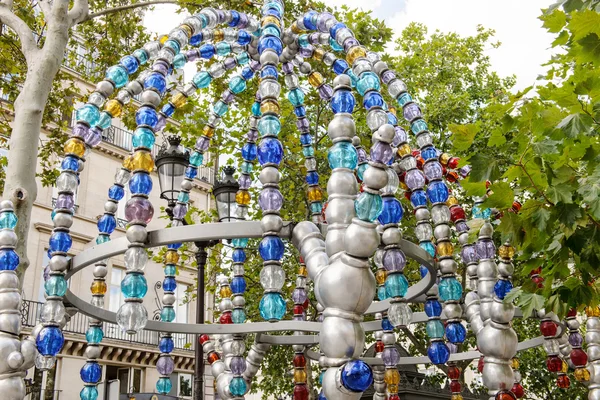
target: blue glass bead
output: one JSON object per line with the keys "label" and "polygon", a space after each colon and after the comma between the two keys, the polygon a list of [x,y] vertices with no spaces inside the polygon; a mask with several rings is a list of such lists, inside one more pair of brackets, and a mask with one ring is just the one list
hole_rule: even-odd
{"label": "blue glass bead", "polygon": [[253,164],[250,162],[248,162],[244,161],[241,166],[241,172],[246,174],[250,174],[253,170]]}
{"label": "blue glass bead", "polygon": [[19,257],[15,251],[11,249],[2,249],[0,252],[0,271],[4,271],[7,270],[12,271],[16,270],[18,266],[20,261]]}
{"label": "blue glass bead", "polygon": [[244,250],[240,249],[234,249],[232,256],[233,261],[237,263],[242,263],[246,261],[246,254]]}
{"label": "blue glass bead", "polygon": [[394,274],[390,274],[386,279],[385,284],[386,292],[388,297],[404,297],[408,289],[409,284],[407,278],[401,273],[396,273]]}
{"label": "blue glass bead", "polygon": [[217,55],[224,56],[230,53],[231,51],[231,45],[228,43],[223,41],[218,43],[217,42],[216,49]]}
{"label": "blue glass bead", "polygon": [[304,101],[305,96],[303,91],[299,88],[294,88],[288,93],[287,97],[291,104],[295,107],[302,105]]}
{"label": "blue glass bead", "polygon": [[172,384],[170,378],[166,377],[160,377],[156,384],[156,389],[158,393],[166,395],[170,392],[172,388]]}
{"label": "blue glass bead", "polygon": [[401,94],[397,99],[398,104],[402,107],[407,104],[407,103],[412,102],[412,96],[409,94],[405,92]]}
{"label": "blue glass bead", "polygon": [[192,81],[197,88],[201,89],[205,88],[209,86],[212,80],[212,76],[207,72],[206,71],[202,71],[198,73],[192,78]]}
{"label": "blue glass bead", "polygon": [[171,48],[174,52],[174,54],[179,54],[180,50],[180,46],[178,42],[175,40],[168,40],[164,43],[163,48]]}
{"label": "blue glass bead", "polygon": [[100,113],[99,109],[95,106],[91,104],[86,104],[76,110],[76,120],[85,122],[91,126],[96,126],[100,118]]}
{"label": "blue glass bead", "polygon": [[100,113],[100,116],[98,121],[96,125],[97,126],[102,129],[108,129],[111,125],[112,121],[112,117],[108,112],[104,111]]}
{"label": "blue glass bead", "polygon": [[[245,67],[242,69],[241,76],[244,80],[249,80],[254,76],[255,72],[252,68],[248,67]],[[245,90],[245,85],[244,88]]]}
{"label": "blue glass bead", "polygon": [[422,278],[426,277],[429,272],[428,268],[426,266],[422,265],[420,265],[419,268],[419,270],[421,278]]}
{"label": "blue glass bead", "polygon": [[234,376],[229,385],[229,390],[234,397],[241,397],[246,393],[247,387],[246,381],[245,381],[243,377],[238,376]]}
{"label": "blue glass bead", "polygon": [[193,46],[198,46],[203,40],[203,35],[201,32],[197,34],[192,36],[189,40],[189,44]]}
{"label": "blue glass bead", "polygon": [[102,373],[102,369],[100,365],[96,362],[92,362],[88,361],[83,366],[80,371],[80,376],[83,382],[88,383],[96,383],[100,381]]}
{"label": "blue glass bead", "polygon": [[61,231],[57,231],[52,233],[49,242],[49,247],[51,251],[56,252],[64,252],[64,253],[68,252],[71,247],[72,243],[72,239],[68,232]]}
{"label": "blue glass bead", "polygon": [[237,238],[232,240],[232,246],[236,248],[243,248],[247,247],[249,240],[248,238]]}
{"label": "blue glass bead", "polygon": [[380,301],[383,301],[387,299],[388,298],[385,286],[382,285],[377,288],[377,296]]}
{"label": "blue glass bead", "polygon": [[312,31],[317,29],[317,25],[316,24],[319,13],[313,10],[311,10],[304,14],[303,19],[303,24],[305,28]]}
{"label": "blue glass bead", "polygon": [[334,72],[338,75],[345,73],[348,70],[349,66],[348,64],[345,60],[341,59],[336,59],[332,65],[332,68]]}
{"label": "blue glass bead", "polygon": [[464,326],[459,322],[451,322],[446,325],[446,336],[448,340],[452,343],[462,343],[465,341],[467,332]]}
{"label": "blue glass bead", "polygon": [[234,276],[231,282],[231,289],[234,294],[237,294],[244,293],[246,289],[246,282],[244,277],[238,276]]}
{"label": "blue glass bead", "polygon": [[36,339],[36,346],[40,354],[44,356],[55,356],[59,353],[63,346],[64,342],[64,338],[63,334],[59,328],[54,326],[47,326],[41,329]]}
{"label": "blue glass bead", "polygon": [[149,195],[152,189],[153,185],[152,179],[148,173],[140,172],[133,174],[129,182],[129,188],[132,194],[138,194]]}
{"label": "blue glass bead", "polygon": [[137,273],[128,273],[122,281],[121,284],[121,290],[123,294],[126,298],[142,298],[146,295],[148,287],[146,279],[143,274]]}
{"label": "blue glass bead", "polygon": [[265,4],[262,8],[263,13],[268,10],[271,9],[277,10],[281,15],[284,12],[282,4],[277,0],[276,0]]}
{"label": "blue glass bead", "polygon": [[113,82],[116,88],[121,88],[127,83],[128,79],[128,75],[127,71],[124,66],[116,65],[110,67],[107,69],[105,77],[109,80]]}
{"label": "blue glass bead", "polygon": [[503,279],[499,279],[496,283],[494,287],[494,292],[497,297],[502,300],[503,300],[513,288],[513,283],[509,280]]}
{"label": "blue glass bead", "polygon": [[271,65],[267,65],[262,68],[260,72],[260,77],[263,79],[270,77],[277,79],[278,77],[278,73],[277,69],[273,66]]}
{"label": "blue glass bead", "polygon": [[236,27],[240,20],[240,16],[239,12],[235,11],[236,10],[232,10],[230,11],[231,17],[231,21],[227,24],[231,27]]}
{"label": "blue glass bead", "polygon": [[341,376],[342,383],[346,389],[355,392],[364,392],[373,382],[373,373],[370,366],[361,360],[350,360],[342,367]]}
{"label": "blue glass bead", "polygon": [[253,143],[246,143],[242,148],[242,156],[244,160],[251,161],[255,160],[257,157],[257,145]]}
{"label": "blue glass bead", "polygon": [[382,319],[382,330],[389,331],[393,331],[394,329],[393,325],[392,324],[387,317]]}
{"label": "blue glass bead", "polygon": [[181,191],[180,191],[178,195],[177,201],[179,202],[186,203],[188,202],[190,197],[189,194],[189,193]]}
{"label": "blue glass bead", "polygon": [[245,309],[240,309],[236,308],[232,310],[232,319],[233,323],[237,324],[244,323],[246,319],[246,314],[244,310]]}
{"label": "blue glass bead", "polygon": [[[395,126],[398,124],[398,119],[394,114],[390,113],[388,113],[388,123]],[[383,105],[385,106],[385,104]],[[383,107],[385,108],[387,107]]]}
{"label": "blue glass bead", "polygon": [[241,30],[238,32],[238,36],[237,41],[240,45],[246,45],[250,43],[252,39],[252,37],[248,32]]}
{"label": "blue glass bead", "polygon": [[369,109],[373,107],[382,107],[384,103],[383,98],[381,94],[375,91],[371,91],[364,96],[363,102],[363,106],[367,109]]}
{"label": "blue glass bead", "polygon": [[259,54],[262,54],[265,50],[269,49],[274,51],[278,56],[281,56],[283,49],[283,45],[281,41],[278,37],[274,36],[264,36],[259,39],[258,48]]}
{"label": "blue glass bead", "polygon": [[309,207],[310,207],[310,209],[311,213],[316,214],[321,214],[323,207],[322,203],[320,202],[312,202]]}
{"label": "blue glass bead", "polygon": [[358,218],[364,221],[374,222],[378,217],[381,213],[383,208],[383,203],[380,195],[366,192],[362,192],[359,196],[355,202],[355,210]]}
{"label": "blue glass bead", "polygon": [[356,169],[358,162],[358,154],[354,146],[349,142],[338,142],[331,147],[328,151],[328,159],[329,165],[331,169],[341,168]]}
{"label": "blue glass bead", "polygon": [[216,115],[221,116],[223,116],[228,110],[229,106],[224,102],[220,100],[216,102],[213,107],[213,111]]}
{"label": "blue glass bead", "polygon": [[269,163],[280,165],[283,155],[283,150],[281,142],[275,138],[269,137],[261,140],[258,150],[258,159],[260,164],[263,165]]}
{"label": "blue glass bead", "polygon": [[138,49],[134,51],[133,54],[139,62],[141,66],[142,65],[144,64],[148,61],[149,57],[147,52],[143,49]]}
{"label": "blue glass bead", "polygon": [[250,57],[248,53],[246,52],[242,52],[236,55],[236,61],[238,64],[239,65],[244,65],[250,62]]}
{"label": "blue glass bead", "polygon": [[368,163],[362,163],[364,164],[360,164],[357,168],[357,176],[360,181],[363,181],[364,177],[364,173],[369,167]]}
{"label": "blue glass bead", "polygon": [[462,286],[455,277],[450,277],[448,278],[443,278],[440,282],[438,288],[439,292],[439,296],[442,301],[459,301],[462,297]]}
{"label": "blue glass bead", "polygon": [[96,386],[84,386],[84,387],[80,392],[80,400],[97,400],[98,398],[98,391]]}
{"label": "blue glass bead", "polygon": [[61,165],[61,169],[63,170],[67,170],[78,171],[79,167],[79,160],[75,157],[71,156],[67,156],[62,160]]}
{"label": "blue glass bead", "polygon": [[97,238],[96,239],[96,244],[100,244],[105,243],[110,241],[110,236],[107,234],[99,234]]}
{"label": "blue glass bead", "polygon": [[163,289],[166,291],[175,291],[177,284],[175,278],[171,277],[165,277],[164,281],[163,282]]}
{"label": "blue glass bead", "polygon": [[411,124],[411,131],[415,134],[417,134],[428,130],[428,127],[425,121],[421,119],[418,119]]}
{"label": "blue glass bead", "polygon": [[435,257],[436,248],[435,247],[430,241],[424,241],[419,244],[419,246],[422,248],[433,257]]}
{"label": "blue glass bead", "polygon": [[300,105],[294,108],[294,112],[297,117],[300,118],[306,117],[306,111],[305,107]]}
{"label": "blue glass bead", "polygon": [[427,195],[429,199],[432,203],[444,203],[448,200],[449,194],[448,188],[444,182],[439,181],[430,182],[427,188]]}
{"label": "blue glass bead", "polygon": [[450,356],[450,352],[446,344],[441,341],[435,341],[430,344],[427,351],[428,356],[432,363],[438,365],[445,364],[448,360]]}
{"label": "blue glass bead", "polygon": [[313,157],[315,153],[314,148],[311,146],[305,146],[307,147],[303,147],[302,151],[305,158],[306,157]]}
{"label": "blue glass bead", "polygon": [[86,332],[85,337],[86,337],[86,341],[91,344],[99,344],[102,340],[104,336],[103,331],[101,327],[93,326],[95,327],[89,327]]}
{"label": "blue glass bead", "polygon": [[413,206],[416,207],[423,206],[427,205],[427,197],[424,191],[422,190],[416,190],[411,193],[411,197],[410,199]]}
{"label": "blue glass bead", "polygon": [[154,128],[158,122],[158,116],[156,110],[147,106],[143,106],[138,109],[136,113],[135,118],[137,125],[145,125]]}
{"label": "blue glass bead", "polygon": [[273,115],[267,115],[262,117],[258,123],[258,130],[262,136],[276,136],[280,133],[281,129],[281,123],[278,117]]}
{"label": "blue glass bead", "polygon": [[260,302],[259,307],[260,314],[263,319],[269,321],[281,320],[284,316],[286,311],[286,305],[285,301],[280,293],[269,292],[271,293],[265,293]]}
{"label": "blue glass bead", "polygon": [[312,144],[313,139],[311,134],[302,134],[300,137],[300,141],[302,145],[308,145]]}
{"label": "blue glass bead", "polygon": [[366,92],[372,90],[376,90],[376,91],[380,90],[380,82],[378,76],[374,73],[369,71],[361,74],[361,75],[356,86],[358,92],[363,96],[364,96]]}
{"label": "blue glass bead", "polygon": [[259,245],[259,252],[264,261],[276,260],[277,261],[282,259],[284,254],[285,248],[284,244],[281,238],[277,236],[270,235],[263,237]]}
{"label": "blue glass bead", "polygon": [[110,214],[103,214],[101,218],[99,219],[97,224],[99,232],[109,234],[113,232],[115,230],[116,226],[116,220],[114,216]]}
{"label": "blue glass bead", "polygon": [[124,189],[122,186],[118,185],[114,185],[109,188],[108,195],[109,199],[117,201],[121,200],[124,196]]}
{"label": "blue glass bead", "polygon": [[174,342],[172,338],[170,337],[162,337],[159,342],[159,349],[161,353],[170,353],[173,351],[174,347]]}
{"label": "blue glass bead", "polygon": [[175,250],[179,249],[182,245],[182,243],[170,243],[172,244],[168,244],[167,247],[169,249],[175,249]]}
{"label": "blue glass bead", "polygon": [[137,71],[139,64],[138,60],[134,56],[130,55],[128,55],[121,58],[120,63],[123,67],[125,67],[128,73],[131,74]]}
{"label": "blue glass bead", "polygon": [[444,334],[444,326],[440,320],[439,319],[435,319],[427,322],[426,329],[427,334],[429,338],[435,339],[439,339],[443,338]]}
{"label": "blue glass bead", "polygon": [[333,51],[334,50],[335,52],[339,52],[343,50],[343,46],[339,45],[334,39],[335,38],[330,37],[329,40],[329,44]]}
{"label": "blue glass bead", "polygon": [[438,156],[437,152],[434,147],[430,146],[427,147],[421,150],[421,156],[425,159],[423,160],[436,159],[438,158]]}
{"label": "blue glass bead", "polygon": [[173,307],[165,306],[161,311],[160,315],[161,317],[161,321],[166,322],[171,322],[175,320],[176,314],[175,316],[175,311]]}
{"label": "blue glass bead", "polygon": [[442,312],[442,308],[441,304],[438,300],[432,299],[434,300],[427,300],[424,307],[425,309],[426,315],[431,318],[432,317],[438,317],[440,316]]}
{"label": "blue glass bead", "polygon": [[392,196],[384,196],[383,199],[383,208],[382,212],[378,218],[378,221],[383,225],[394,223],[398,223],[402,218],[403,214],[403,210],[401,204],[399,200]]}
{"label": "blue glass bead", "polygon": [[175,265],[170,264],[172,265],[166,265],[164,268],[164,272],[165,276],[170,276],[172,277],[176,275],[177,271]]}
{"label": "blue glass bead", "polygon": [[141,127],[135,130],[132,139],[132,143],[134,148],[143,147],[148,149],[152,149],[155,142],[155,136],[151,129]]}
{"label": "blue glass bead", "polygon": [[259,102],[254,102],[251,110],[253,115],[257,117],[260,117],[262,114],[260,107],[261,106]]}
{"label": "blue glass bead", "polygon": [[201,164],[202,166],[203,158],[203,154],[199,152],[195,151],[191,154],[190,159],[190,164],[196,167],[199,167]]}
{"label": "blue glass bead", "polygon": [[198,173],[198,169],[194,167],[190,166],[189,165],[186,169],[185,173],[185,177],[190,179],[194,179],[197,175]]}
{"label": "blue glass bead", "polygon": [[306,176],[306,180],[307,184],[312,185],[317,185],[319,181],[319,176],[317,172],[311,171],[312,172],[308,172]]}
{"label": "blue glass bead", "polygon": [[330,37],[335,39],[338,31],[341,29],[347,28],[347,27],[344,23],[338,22],[331,27],[329,31],[330,33]]}
{"label": "blue glass bead", "polygon": [[309,42],[308,36],[307,34],[303,34],[298,36],[298,45],[301,47],[308,47],[310,43]]}
{"label": "blue glass bead", "polygon": [[185,55],[182,53],[180,53],[175,56],[172,64],[175,69],[179,69],[183,68],[186,64],[187,63],[187,59]]}
{"label": "blue glass bead", "polygon": [[340,113],[352,113],[354,109],[355,103],[355,98],[349,90],[339,90],[335,91],[331,100],[331,109],[335,114]]}

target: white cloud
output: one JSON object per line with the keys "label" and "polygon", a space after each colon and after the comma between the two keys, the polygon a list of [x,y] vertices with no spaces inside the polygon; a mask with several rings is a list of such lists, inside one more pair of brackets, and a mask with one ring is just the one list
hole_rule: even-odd
{"label": "white cloud", "polygon": [[345,5],[351,8],[356,8],[369,9],[373,10],[381,6],[383,0],[371,0],[367,3],[363,0],[330,0],[325,3],[330,6],[334,7],[335,6],[340,6]]}

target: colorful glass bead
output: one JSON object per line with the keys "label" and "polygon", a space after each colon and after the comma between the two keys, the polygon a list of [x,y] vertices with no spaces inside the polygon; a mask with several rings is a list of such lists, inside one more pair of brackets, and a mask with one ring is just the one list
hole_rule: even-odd
{"label": "colorful glass bead", "polygon": [[341,376],[342,383],[346,389],[355,392],[363,392],[373,383],[373,373],[369,365],[360,360],[350,360],[342,367]]}
{"label": "colorful glass bead", "polygon": [[59,353],[63,346],[64,342],[64,337],[62,332],[59,327],[53,326],[46,326],[41,329],[36,339],[36,346],[40,354],[44,356],[55,356]]}
{"label": "colorful glass bead", "polygon": [[285,314],[286,310],[286,304],[283,296],[279,293],[270,292],[265,294],[261,300],[259,305],[259,309],[261,317],[265,320],[269,321],[276,320],[281,320]]}

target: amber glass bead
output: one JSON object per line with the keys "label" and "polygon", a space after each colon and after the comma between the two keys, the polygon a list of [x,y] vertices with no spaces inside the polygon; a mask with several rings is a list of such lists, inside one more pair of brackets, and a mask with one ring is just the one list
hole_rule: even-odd
{"label": "amber glass bead", "polygon": [[398,385],[396,384],[387,384],[387,391],[390,393],[397,393],[398,391]]}
{"label": "amber glass bead", "polygon": [[460,394],[452,394],[451,399],[452,400],[463,400],[463,396]]}
{"label": "amber glass bead", "polygon": [[222,286],[220,289],[219,294],[221,298],[226,298],[231,297],[232,293],[232,292],[229,286],[228,285],[226,286]]}
{"label": "amber glass bead", "polygon": [[236,202],[241,205],[248,205],[250,202],[250,195],[248,192],[248,191],[243,190],[239,190],[236,195]]}
{"label": "amber glass bead", "polygon": [[154,161],[150,152],[144,151],[136,151],[133,157],[133,170],[143,170],[148,172],[152,172],[154,168]]}
{"label": "amber glass bead", "polygon": [[298,275],[300,275],[306,277],[308,275],[307,272],[307,268],[304,266],[300,266],[299,270],[298,271]]}
{"label": "amber glass bead", "polygon": [[176,93],[171,97],[170,102],[177,108],[179,108],[186,104],[187,100],[187,97],[181,92],[177,92],[179,93]]}
{"label": "amber glass bead", "polygon": [[445,166],[447,165],[449,160],[451,157],[447,153],[443,153],[439,156],[439,160],[442,165]]}
{"label": "amber glass bead", "polygon": [[321,201],[323,197],[322,192],[319,187],[315,187],[308,190],[308,200],[312,202],[317,201]]}
{"label": "amber glass bead", "polygon": [[559,371],[566,374],[568,372],[569,368],[569,366],[567,362],[563,360],[562,362],[561,371]]}
{"label": "amber glass bead", "polygon": [[163,35],[159,38],[159,42],[164,45],[165,42],[169,39],[168,35]]}
{"label": "amber glass bead", "polygon": [[378,285],[382,285],[386,283],[385,282],[387,275],[386,271],[382,269],[378,269],[375,275],[376,279]]}
{"label": "amber glass bead", "polygon": [[213,41],[216,43],[224,40],[224,31],[220,29],[215,29],[213,32]]}
{"label": "amber glass bead", "polygon": [[122,166],[126,169],[130,171],[133,170],[133,157],[130,155],[128,155],[124,160],[122,164]]}
{"label": "amber glass bead", "polygon": [[[409,189],[407,185],[403,182],[400,183],[400,188],[405,191],[407,191]],[[409,192],[405,192],[409,195],[407,196],[410,196],[410,193]],[[409,198],[410,200],[410,197]]]}
{"label": "amber glass bead", "polygon": [[300,34],[304,32],[304,30],[300,29],[295,21],[290,27],[293,33],[296,34]]}
{"label": "amber glass bead", "polygon": [[165,263],[170,264],[176,264],[179,260],[179,254],[176,252],[178,251],[167,251],[165,258]]}
{"label": "amber glass bead", "polygon": [[115,118],[120,116],[122,112],[122,105],[118,100],[112,99],[108,101],[107,101],[104,108],[106,112],[108,112],[111,116]]}
{"label": "amber glass bead", "polygon": [[574,375],[577,381],[582,382],[586,382],[590,380],[590,373],[587,368],[577,368],[574,373]]}
{"label": "amber glass bead", "polygon": [[94,295],[103,295],[105,294],[107,290],[107,286],[105,281],[95,280],[92,284],[90,289],[93,296]]}
{"label": "amber glass bead", "polygon": [[397,369],[395,368],[387,368],[384,375],[384,380],[387,385],[398,385],[400,381],[400,375]]}
{"label": "amber glass bead", "polygon": [[269,99],[262,102],[260,108],[261,112],[264,114],[270,113],[274,114],[279,115],[280,111],[280,107],[277,101]]}
{"label": "amber glass bead", "polygon": [[203,135],[209,138],[211,138],[213,137],[216,129],[208,125],[205,125],[203,128]]}
{"label": "amber glass bead", "polygon": [[313,57],[315,60],[322,61],[325,54],[325,50],[321,48],[315,48],[314,52],[313,53]]}
{"label": "amber glass bead", "polygon": [[308,80],[309,84],[316,88],[322,85],[324,81],[324,79],[322,75],[318,72],[316,71],[312,71],[308,77]]}
{"label": "amber glass bead", "polygon": [[500,257],[506,259],[510,259],[514,257],[515,249],[511,246],[503,245],[499,247],[498,252]]}
{"label": "amber glass bead", "polygon": [[557,386],[562,389],[565,389],[570,387],[570,380],[568,376],[566,375],[559,375],[557,379]]}
{"label": "amber glass bead", "polygon": [[359,58],[363,58],[366,57],[366,51],[364,47],[360,46],[355,46],[348,51],[346,59],[350,66],[353,66],[354,62]]}
{"label": "amber glass bead", "polygon": [[85,152],[85,145],[83,141],[79,139],[75,138],[72,138],[66,141],[64,148],[64,152],[69,154],[73,154],[79,157],[83,157],[83,156]]}
{"label": "amber glass bead", "polygon": [[589,317],[600,317],[600,307],[586,307],[586,315]]}
{"label": "amber glass bead", "polygon": [[445,204],[449,207],[459,204],[457,198],[453,196],[450,196]]}
{"label": "amber glass bead", "polygon": [[304,355],[302,354],[295,354],[293,359],[293,363],[294,367],[298,368],[302,368],[306,366],[306,359]]}
{"label": "amber glass bead", "polygon": [[307,378],[307,375],[305,370],[303,369],[295,369],[294,374],[294,382],[297,383],[305,383]]}
{"label": "amber glass bead", "polygon": [[281,26],[279,19],[273,16],[267,16],[263,18],[262,26],[264,27],[271,24],[277,26],[279,29]]}
{"label": "amber glass bead", "polygon": [[189,39],[193,34],[192,28],[189,25],[185,24],[183,24],[178,27],[181,29],[185,32]]}
{"label": "amber glass bead", "polygon": [[213,351],[214,352],[209,353],[207,357],[207,361],[211,364],[219,360],[220,358],[219,354],[218,353]]}
{"label": "amber glass bead", "polygon": [[410,145],[409,145],[405,143],[406,144],[404,144],[398,148],[397,153],[397,154],[402,157],[411,154],[411,149]]}
{"label": "amber glass bead", "polygon": [[454,249],[453,245],[449,241],[446,241],[438,243],[437,248],[437,254],[439,257],[443,257],[452,256]]}
{"label": "amber glass bead", "polygon": [[518,358],[513,358],[511,362],[513,370],[514,370],[518,369],[520,364]]}
{"label": "amber glass bead", "polygon": [[395,107],[388,107],[388,111],[394,115],[395,116],[397,116],[397,111]]}

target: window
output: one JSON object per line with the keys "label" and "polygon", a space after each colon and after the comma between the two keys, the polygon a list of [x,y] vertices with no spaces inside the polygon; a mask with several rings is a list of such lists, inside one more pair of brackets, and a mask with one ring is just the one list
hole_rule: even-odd
{"label": "window", "polygon": [[193,375],[189,374],[180,373],[179,375],[178,373],[178,396],[183,397],[191,397],[192,395],[192,376]]}
{"label": "window", "polygon": [[124,270],[113,267],[111,270],[111,273],[109,289],[109,310],[113,312],[117,312],[120,306],[124,301],[124,297],[121,291],[121,282],[124,276]]}
{"label": "window", "polygon": [[[128,184],[127,183],[124,187],[124,191],[125,193],[123,199],[122,199],[118,202],[118,206],[116,215],[118,223],[118,226],[121,226],[119,220],[124,221],[126,225],[125,210],[125,206],[127,202],[131,197],[131,195]],[[124,224],[123,227],[125,226]]]}
{"label": "window", "polygon": [[140,393],[142,377],[142,373],[141,369],[137,368],[118,368],[117,378],[119,381],[119,393],[122,394]]}
{"label": "window", "polygon": [[175,294],[176,298],[176,318],[175,322],[180,323],[188,323],[188,313],[189,307],[188,309],[189,304],[187,298],[186,300],[186,295],[189,288],[189,285],[178,283]]}

